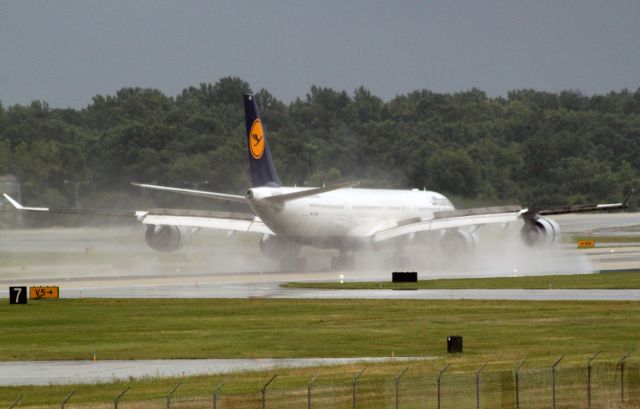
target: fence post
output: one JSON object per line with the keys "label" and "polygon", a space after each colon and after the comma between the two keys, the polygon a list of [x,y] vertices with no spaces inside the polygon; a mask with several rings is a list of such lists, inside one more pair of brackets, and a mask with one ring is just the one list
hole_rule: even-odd
{"label": "fence post", "polygon": [[588,369],[587,376],[587,391],[588,405],[588,409],[591,409],[592,403],[592,367],[591,362],[603,351],[598,351],[589,358],[588,360],[587,371]]}
{"label": "fence post", "polygon": [[22,395],[20,395],[9,407],[8,409],[13,409],[22,399]]}
{"label": "fence post", "polygon": [[214,389],[212,395],[212,403],[213,409],[217,409],[217,396],[219,391],[223,385],[224,382],[220,382]]}
{"label": "fence post", "polygon": [[395,409],[399,409],[399,392],[400,380],[402,376],[406,373],[409,368],[407,366],[400,374],[395,377]]}
{"label": "fence post", "polygon": [[262,400],[262,409],[266,409],[266,392],[267,388],[270,384],[278,375],[276,374],[261,388]]}
{"label": "fence post", "polygon": [[446,371],[450,364],[446,364],[438,373],[437,378],[437,408],[440,409],[441,401],[441,378],[442,374]]}
{"label": "fence post", "polygon": [[316,375],[308,381],[307,390],[307,397],[308,409],[311,409],[312,407],[312,388],[313,384],[317,378],[318,376]]}
{"label": "fence post", "polygon": [[176,390],[180,387],[182,383],[178,383],[170,392],[166,397],[166,399],[167,409],[170,409],[171,407],[171,402],[172,396]]}
{"label": "fence post", "polygon": [[480,409],[480,374],[483,369],[487,365],[488,361],[487,361],[475,372],[476,390],[476,405],[477,409]]}
{"label": "fence post", "polygon": [[527,360],[527,358],[525,358],[519,363],[515,369],[515,385],[516,405],[516,409],[520,409],[520,405],[519,386],[519,376],[521,367],[522,367]]}
{"label": "fence post", "polygon": [[621,402],[623,405],[624,401],[624,369],[625,361],[629,355],[633,352],[634,352],[634,348],[631,348],[630,350],[626,352],[619,362],[621,371]]}
{"label": "fence post", "polygon": [[352,381],[352,408],[355,409],[356,407],[356,390],[357,382],[360,376],[363,374],[366,369],[366,367],[365,367],[355,376],[354,377]]}
{"label": "fence post", "polygon": [[76,391],[74,389],[61,403],[61,409],[64,409],[64,406],[69,399],[74,395]]}
{"label": "fence post", "polygon": [[114,400],[114,409],[118,409],[119,403],[119,402],[122,397],[130,388],[128,387],[118,395]]}
{"label": "fence post", "polygon": [[564,355],[561,355],[555,362],[552,366],[552,409],[556,409],[556,368],[557,366],[564,357]]}

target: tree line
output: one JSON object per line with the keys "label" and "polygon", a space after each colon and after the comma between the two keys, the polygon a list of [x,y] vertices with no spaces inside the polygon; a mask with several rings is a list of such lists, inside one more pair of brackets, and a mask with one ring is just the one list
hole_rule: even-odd
{"label": "tree line", "polygon": [[[549,92],[530,90],[514,90],[505,97],[489,97],[478,88],[456,93],[438,93],[421,89],[384,101],[361,86],[352,93],[312,85],[306,96],[285,104],[263,88],[256,92],[276,167],[285,185],[313,186],[354,179],[366,187],[424,188],[450,195],[458,206],[516,203],[531,206],[620,200],[624,192],[638,185],[640,168],[640,89],[588,96],[576,91]],[[252,91],[248,82],[236,77],[225,77],[213,84],[205,83],[184,89],[178,96],[168,96],[155,89],[124,88],[111,95],[96,95],[84,109],[54,109],[42,100],[27,105],[0,106],[0,174],[16,174],[22,185],[22,200],[29,205],[74,206],[77,192],[83,207],[124,208],[143,206],[214,206],[211,202],[164,193],[141,192],[129,184],[134,181],[241,194],[249,185],[242,94]]]}

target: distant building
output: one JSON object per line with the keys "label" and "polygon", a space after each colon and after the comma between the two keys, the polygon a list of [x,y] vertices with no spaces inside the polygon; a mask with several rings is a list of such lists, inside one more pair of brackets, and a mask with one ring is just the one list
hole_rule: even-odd
{"label": "distant building", "polygon": [[[3,197],[0,201],[0,228],[18,227],[22,225],[22,215],[13,208]],[[17,177],[12,175],[0,175],[0,193],[6,193],[10,195],[18,201],[21,202],[21,187]]]}

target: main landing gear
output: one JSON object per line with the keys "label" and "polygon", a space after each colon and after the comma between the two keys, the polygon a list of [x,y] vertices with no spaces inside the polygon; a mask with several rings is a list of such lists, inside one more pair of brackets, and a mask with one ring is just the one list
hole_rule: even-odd
{"label": "main landing gear", "polygon": [[280,268],[284,271],[292,271],[305,272],[307,269],[307,259],[303,257],[289,257],[281,259],[280,264]]}
{"label": "main landing gear", "polygon": [[287,240],[276,236],[269,235],[265,235],[260,242],[260,249],[263,254],[275,261],[279,261],[280,269],[283,271],[292,271],[301,272],[306,271],[307,267],[307,260],[303,257],[299,256],[301,246],[292,241]]}

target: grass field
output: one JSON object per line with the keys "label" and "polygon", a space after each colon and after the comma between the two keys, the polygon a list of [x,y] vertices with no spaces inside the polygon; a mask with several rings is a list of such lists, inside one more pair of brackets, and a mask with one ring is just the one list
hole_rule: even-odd
{"label": "grass field", "polygon": [[346,282],[342,284],[335,282],[294,282],[283,284],[282,287],[295,288],[334,289],[392,289],[396,288],[441,289],[636,289],[640,288],[640,271],[625,271],[621,272],[607,272],[591,274],[531,276],[485,278],[445,279],[419,280],[417,284],[413,283],[371,282]]}
{"label": "grass field", "polygon": [[[640,327],[636,324],[640,311],[640,302],[523,302],[501,301],[331,300],[198,300],[104,300],[85,300],[31,301],[27,306],[12,306],[0,300],[0,360],[90,359],[93,352],[101,359],[266,357],[397,356],[437,356],[440,360],[409,364],[412,374],[432,373],[447,360],[460,370],[470,370],[489,359],[493,368],[510,368],[523,357],[546,366],[560,354],[569,354],[571,359],[581,362],[592,352],[605,349],[602,359],[616,359],[640,338]],[[206,396],[223,377],[208,376],[173,379],[145,379],[102,385],[23,387],[0,388],[0,401],[9,403],[18,395],[28,396],[30,404],[52,405],[72,389],[78,390],[77,402],[108,402],[126,387],[133,387],[129,400],[161,398],[179,381],[186,383],[182,394]],[[346,382],[360,367],[334,367],[283,370],[277,388],[301,387],[310,377],[318,375]],[[226,391],[256,391],[269,378],[270,372],[225,376]],[[462,355],[445,357],[446,335],[459,334],[464,336],[465,351]],[[408,364],[391,363],[371,366],[367,374],[384,373],[390,377]]]}
{"label": "grass field", "polygon": [[[532,365],[548,366],[560,354],[569,354],[565,362],[583,362],[593,351],[604,350],[601,359],[617,359],[640,338],[640,329],[636,322],[640,312],[640,302],[425,301],[417,300],[322,300],[204,299],[174,300],[169,299],[111,300],[84,299],[80,300],[32,301],[27,306],[12,306],[0,299],[0,360],[89,359],[95,351],[98,359],[266,357],[413,356],[438,357],[435,361],[370,365],[367,375],[384,374],[389,379],[407,365],[412,376],[425,373],[433,374],[445,361],[453,364],[453,370],[473,370],[485,361],[491,361],[490,368],[511,368],[525,356]],[[100,385],[79,385],[0,388],[0,402],[8,404],[20,394],[28,397],[24,405],[52,405],[62,400],[70,390],[78,390],[74,403],[109,402],[125,387],[131,387],[129,400],[162,399],[177,382],[185,382],[179,393],[185,396],[207,396],[223,376],[205,376],[184,378],[131,380]],[[281,370],[275,389],[302,388],[311,377],[320,374],[322,379],[348,383],[361,366]],[[257,392],[272,372],[225,375],[225,392]],[[464,337],[465,353],[450,357],[445,353],[446,335],[459,334]]]}
{"label": "grass field", "polygon": [[636,325],[640,310],[640,302],[481,301],[361,300],[171,299],[78,299],[51,301],[32,301],[26,306],[9,305],[6,301],[0,303],[0,360],[41,360],[90,359],[95,351],[99,359],[204,358],[346,357],[361,356],[441,356],[446,335],[460,334],[465,337],[465,356],[513,361],[523,356],[546,358],[568,352],[579,354],[601,349],[623,349],[640,339],[640,326]]}

